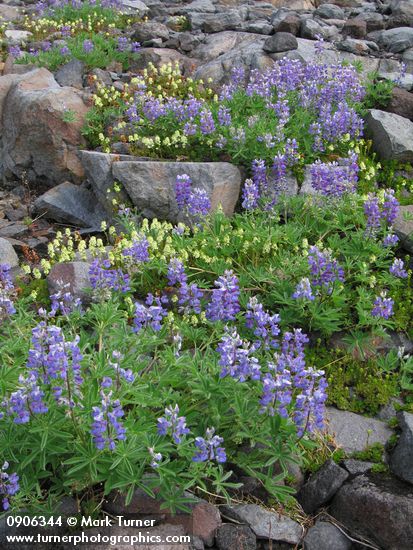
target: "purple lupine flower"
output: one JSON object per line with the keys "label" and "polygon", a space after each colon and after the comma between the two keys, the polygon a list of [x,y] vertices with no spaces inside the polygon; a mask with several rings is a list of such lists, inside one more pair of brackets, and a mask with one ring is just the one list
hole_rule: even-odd
{"label": "purple lupine flower", "polygon": [[237,278],[234,274],[232,270],[226,270],[223,276],[220,276],[215,282],[216,287],[213,291],[211,301],[207,306],[206,315],[207,319],[211,321],[231,321],[235,319],[236,314],[240,311],[239,300],[239,296],[240,292]]}
{"label": "purple lupine flower", "polygon": [[112,401],[113,391],[105,392],[109,385],[105,384],[101,389],[100,393],[101,399],[101,405],[92,407],[92,416],[93,422],[91,428],[91,434],[95,445],[98,450],[103,450],[107,447],[112,452],[116,447],[116,443],[126,439],[126,430],[120,420],[124,416],[124,412],[118,399]]}
{"label": "purple lupine flower", "polygon": [[128,292],[130,289],[130,277],[120,269],[112,269],[110,260],[103,260],[101,264],[98,258],[92,262],[92,263],[89,269],[89,277],[95,299],[102,301],[106,299],[110,299],[112,292],[117,291],[124,293]]}
{"label": "purple lupine flower", "polygon": [[219,365],[222,367],[220,377],[223,378],[228,375],[242,383],[250,378],[253,380],[259,380],[261,375],[260,372],[260,366],[257,358],[250,356],[255,348],[250,348],[249,344],[242,341],[235,328],[231,330],[227,327],[225,333],[217,347],[217,351],[220,356]]}
{"label": "purple lupine flower", "polygon": [[292,298],[297,299],[306,299],[312,301],[315,299],[315,298],[312,292],[311,284],[308,278],[302,278],[300,282],[298,284],[294,293],[293,292]]}
{"label": "purple lupine flower", "polygon": [[388,320],[393,314],[394,299],[387,297],[387,291],[383,291],[379,296],[376,296],[371,313],[372,316],[382,318]]}
{"label": "purple lupine flower", "polygon": [[230,126],[232,123],[231,113],[229,109],[225,106],[221,105],[218,110],[218,120],[220,125],[225,126]]}
{"label": "purple lupine flower", "polygon": [[206,191],[198,188],[195,188],[190,194],[187,205],[189,215],[194,216],[206,216],[209,212],[211,208],[211,204],[210,200]]}
{"label": "purple lupine flower", "polygon": [[337,162],[333,162],[323,163],[319,160],[315,161],[310,167],[311,181],[312,187],[321,193],[326,196],[341,197],[344,193],[355,192],[358,179],[358,168],[357,161],[354,165],[354,159],[351,160],[349,166],[339,166]]}
{"label": "purple lupine flower", "polygon": [[0,264],[0,322],[7,317],[15,313],[16,311],[13,303],[13,299],[15,296],[15,288],[13,283],[11,279],[10,273],[11,267],[7,264]]}
{"label": "purple lupine flower", "polygon": [[260,193],[258,185],[251,179],[247,179],[244,184],[242,196],[242,207],[248,210],[252,210],[258,207],[260,197]]}
{"label": "purple lupine flower", "polygon": [[134,53],[138,53],[141,49],[141,43],[136,41],[132,41],[134,42],[131,42],[131,52]]}
{"label": "purple lupine flower", "polygon": [[274,348],[278,347],[277,337],[280,333],[279,325],[280,317],[278,314],[271,314],[265,311],[261,303],[259,303],[256,297],[251,297],[247,305],[246,322],[246,327],[253,330],[255,336],[259,338],[254,344],[255,349],[263,345],[265,349]]}
{"label": "purple lupine flower", "polygon": [[116,374],[118,379],[123,378],[126,382],[133,383],[135,379],[135,377],[131,369],[125,369],[120,366],[120,361],[124,358],[119,351],[116,350],[112,352],[112,360],[109,360],[109,366],[114,370]]}
{"label": "purple lupine flower", "polygon": [[83,50],[86,54],[87,54],[91,53],[94,49],[94,45],[92,41],[88,39],[87,39],[83,41],[83,46],[82,44]]}
{"label": "purple lupine flower", "polygon": [[165,416],[158,418],[158,434],[164,436],[170,433],[173,439],[176,444],[180,444],[184,435],[188,434],[190,431],[186,426],[186,420],[184,416],[179,417],[179,408],[176,403],[175,407],[170,406],[170,407],[165,408]]}
{"label": "purple lupine flower", "polygon": [[49,41],[43,41],[40,46],[40,47],[43,52],[47,52],[51,50],[52,46],[52,43]]}
{"label": "purple lupine flower", "polygon": [[200,128],[201,132],[203,135],[207,135],[212,134],[215,130],[215,125],[213,117],[211,112],[209,109],[205,109],[201,111],[200,116]]}
{"label": "purple lupine flower", "polygon": [[292,401],[292,384],[290,371],[287,369],[282,370],[277,368],[276,364],[270,363],[268,365],[270,372],[264,374],[262,381],[263,386],[260,402],[261,407],[260,412],[262,414],[266,412],[272,417],[276,411],[282,418],[288,418],[288,407]]}
{"label": "purple lupine flower", "polygon": [[60,32],[62,37],[67,38],[71,36],[71,29],[70,25],[65,25],[61,27]]}
{"label": "purple lupine flower", "polygon": [[366,218],[366,233],[371,236],[375,235],[383,225],[393,226],[392,225],[396,219],[399,212],[399,203],[394,194],[394,190],[388,189],[384,191],[383,203],[380,201],[378,195],[370,194],[364,204],[364,211]]}
{"label": "purple lupine flower", "polygon": [[137,333],[148,326],[149,326],[155,331],[161,330],[163,318],[167,315],[167,312],[162,305],[167,299],[156,297],[149,293],[146,299],[146,305],[139,303],[135,303],[135,313],[133,321],[134,326],[133,331]]}
{"label": "purple lupine flower", "polygon": [[328,290],[330,292],[332,291],[332,287],[336,281],[344,282],[344,270],[332,256],[329,251],[321,251],[315,246],[311,246],[309,250],[308,261],[312,278],[311,283],[314,286],[318,286]]}
{"label": "purple lupine flower", "polygon": [[293,420],[297,428],[297,436],[301,437],[305,431],[312,432],[316,429],[321,430],[324,428],[325,405],[327,398],[326,390],[328,385],[324,376],[324,371],[308,368],[304,377],[300,381],[300,393],[296,396]]}
{"label": "purple lupine flower", "polygon": [[4,511],[9,510],[10,506],[10,497],[12,497],[18,492],[20,488],[19,483],[19,477],[16,472],[10,474],[5,471],[8,470],[9,466],[8,462],[4,462],[1,469],[0,474],[0,497],[2,500],[2,506]]}
{"label": "purple lupine flower", "polygon": [[120,36],[118,39],[117,43],[117,47],[118,51],[123,52],[128,51],[128,50],[130,47],[130,43],[129,39],[125,36]]}
{"label": "purple lupine flower", "polygon": [[408,274],[405,268],[403,260],[399,259],[394,259],[394,261],[392,265],[389,270],[391,274],[399,278],[407,278]]}
{"label": "purple lupine flower", "polygon": [[[80,386],[83,382],[81,371],[81,362],[83,358],[78,345],[79,341],[79,335],[72,341],[66,341],[61,328],[54,326],[47,326],[43,320],[32,331],[31,347],[29,351],[27,365],[30,373],[43,384],[51,385],[57,404],[66,405],[71,408],[75,407],[74,397],[80,394]],[[66,389],[66,395],[63,394]]]}
{"label": "purple lupine flower", "polygon": [[65,284],[64,285],[62,281],[58,282],[59,289],[54,294],[50,295],[51,301],[51,310],[49,314],[50,317],[54,317],[59,312],[64,316],[66,316],[77,310],[77,311],[81,311],[81,298],[75,298],[70,291],[70,283]]}
{"label": "purple lupine flower", "polygon": [[386,189],[384,192],[384,200],[382,208],[383,216],[388,225],[392,226],[396,219],[399,213],[400,206],[399,202],[395,196],[395,191],[392,189]]}
{"label": "purple lupine flower", "polygon": [[196,453],[192,459],[195,462],[203,462],[211,460],[215,460],[219,463],[224,463],[227,459],[225,449],[221,446],[223,442],[223,438],[215,434],[215,429],[212,427],[207,429],[205,438],[201,437],[195,437],[195,446],[197,449]]}
{"label": "purple lupine flower", "polygon": [[285,148],[285,158],[288,166],[291,167],[297,164],[297,163],[300,159],[299,149],[297,141],[295,138],[293,139],[288,138],[286,141]]}
{"label": "purple lupine flower", "polygon": [[155,448],[148,448],[149,453],[151,457],[151,462],[150,464],[153,469],[155,469],[159,467],[159,464],[163,458],[161,453],[156,453],[154,449]]}
{"label": "purple lupine flower", "polygon": [[267,169],[266,165],[265,160],[261,159],[253,159],[251,168],[252,174],[252,179],[258,190],[259,194],[264,194],[268,190]]}
{"label": "purple lupine flower", "polygon": [[5,408],[8,416],[12,416],[14,424],[20,424],[29,423],[31,415],[48,413],[48,408],[43,400],[44,396],[44,392],[39,388],[37,377],[32,373],[25,377],[21,375],[19,377],[19,389],[11,393],[10,395],[2,404]]}
{"label": "purple lupine flower", "polygon": [[203,292],[194,284],[189,285],[185,271],[182,262],[176,259],[172,259],[169,264],[168,269],[168,285],[174,287],[178,286],[178,302],[180,311],[184,313],[201,313],[201,303],[200,301],[203,296]]}
{"label": "purple lupine flower", "polygon": [[70,51],[68,47],[68,46],[64,45],[66,46],[63,46],[60,50],[60,54],[64,56],[66,56],[70,55],[71,52]]}
{"label": "purple lupine flower", "polygon": [[132,265],[142,263],[148,262],[150,258],[149,257],[149,243],[146,237],[141,237],[143,238],[133,240],[132,246],[127,248],[123,249],[122,254]]}
{"label": "purple lupine flower", "polygon": [[398,243],[399,239],[397,235],[395,234],[387,234],[383,240],[383,243],[382,243],[384,247],[392,247],[396,245]]}
{"label": "purple lupine flower", "polygon": [[13,45],[8,48],[8,51],[10,55],[16,58],[18,58],[20,57],[22,53],[20,47],[17,45]]}
{"label": "purple lupine flower", "polygon": [[186,174],[181,174],[176,177],[175,187],[175,191],[176,201],[180,210],[184,209],[185,205],[186,207],[191,194],[192,179]]}

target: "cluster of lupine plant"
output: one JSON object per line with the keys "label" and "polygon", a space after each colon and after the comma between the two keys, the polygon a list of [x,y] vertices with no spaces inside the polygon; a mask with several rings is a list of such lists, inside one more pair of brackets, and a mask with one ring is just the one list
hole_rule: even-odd
{"label": "cluster of lupine plant", "polygon": [[76,0],[38,3],[38,18],[26,19],[25,27],[33,33],[36,40],[36,47],[28,47],[23,50],[17,45],[9,47],[9,53],[15,57],[17,63],[33,63],[54,70],[63,64],[74,58],[84,62],[88,68],[105,68],[112,62],[119,62],[126,69],[139,51],[140,45],[131,39],[129,35],[121,34],[123,28],[132,24],[136,19],[120,10],[121,6],[117,0],[108,0],[81,2]]}
{"label": "cluster of lupine plant", "polygon": [[[267,491],[278,499],[288,498],[290,487],[279,484],[290,459],[299,460],[314,432],[321,430],[328,389],[322,363],[313,365],[306,360],[306,350],[314,333],[326,342],[333,333],[354,328],[369,335],[383,335],[386,329],[397,328],[397,292],[411,282],[407,264],[393,254],[398,241],[391,228],[399,207],[391,189],[363,197],[350,193],[288,198],[281,196],[269,208],[248,210],[229,219],[219,212],[207,215],[205,202],[199,210],[199,197],[187,174],[179,175],[176,182],[176,204],[197,222],[191,227],[145,220],[138,226],[133,213],[125,209],[120,217],[126,231],[119,237],[108,229],[109,249],[96,242],[90,249],[97,251],[90,264],[90,297],[82,306],[64,286],[52,295],[50,303],[36,303],[36,295],[18,299],[7,268],[2,267],[1,300],[3,318],[14,320],[2,324],[0,353],[2,394],[0,451],[19,477],[19,503],[35,491],[41,499],[43,486],[56,497],[66,491],[83,495],[120,489],[131,499],[136,486],[153,495],[153,488],[171,510],[185,507],[184,490],[227,495],[238,486],[228,463],[260,479]],[[68,231],[64,248],[60,238],[48,248],[52,256],[62,253],[71,260],[76,239]],[[1,488],[7,505],[17,488],[15,476]],[[332,190],[328,174],[326,189]]]}
{"label": "cluster of lupine plant", "polygon": [[[324,154],[333,152],[347,157],[349,140],[362,136],[362,121],[355,108],[363,98],[364,92],[355,68],[340,65],[328,66],[317,63],[305,64],[296,60],[283,59],[264,72],[253,71],[247,80],[240,68],[234,71],[231,83],[223,87],[218,95],[211,100],[196,98],[189,94],[185,97],[175,95],[157,97],[148,92],[148,84],[143,82],[132,103],[128,102],[118,128],[123,128],[124,139],[131,144],[131,151],[162,158],[182,156],[197,160],[216,159],[228,154],[234,162],[249,165],[254,158],[260,158],[271,164],[276,163],[280,170],[284,170],[284,164],[291,168],[303,160],[307,162],[316,160]],[[120,133],[115,128],[115,137],[119,138]]]}

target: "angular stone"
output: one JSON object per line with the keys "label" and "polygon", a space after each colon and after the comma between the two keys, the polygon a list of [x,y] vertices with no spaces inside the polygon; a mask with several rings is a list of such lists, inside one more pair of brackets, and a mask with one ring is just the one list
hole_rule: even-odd
{"label": "angular stone", "polygon": [[390,4],[391,15],[388,21],[388,28],[394,28],[408,26],[413,26],[413,3],[409,0],[392,0]]}
{"label": "angular stone", "polygon": [[400,412],[398,415],[399,425],[402,431],[397,444],[391,455],[390,463],[390,467],[394,474],[404,481],[413,484],[413,414],[405,412]]}
{"label": "angular stone", "polygon": [[292,15],[287,14],[284,18],[280,19],[274,19],[273,24],[274,32],[287,32],[296,36],[298,35],[300,30],[301,24],[301,19],[297,15],[291,14]]}
{"label": "angular stone", "polygon": [[[252,69],[264,70],[273,66],[274,62],[272,58],[264,53],[262,46],[265,40],[265,36],[257,34],[239,32],[230,34],[241,35],[238,37],[227,37],[228,39],[224,44],[220,41],[214,47],[213,42],[213,37],[219,35],[212,35],[208,37],[204,44],[192,52],[193,55],[201,54],[207,56],[211,60],[197,69],[194,74],[194,78],[206,80],[211,77],[216,85],[227,83],[230,79],[233,68],[242,66],[245,70],[246,77],[248,77]],[[219,49],[220,45],[226,48],[222,52],[222,56]],[[210,46],[211,52],[206,53],[206,51]],[[214,51],[218,54],[211,58]],[[231,42],[235,46],[228,46]]]}
{"label": "angular stone", "polygon": [[273,28],[270,24],[265,21],[261,20],[257,20],[259,21],[248,22],[245,27],[245,29],[249,32],[258,34],[269,35],[273,32]]}
{"label": "angular stone", "polygon": [[361,19],[355,18],[347,20],[343,28],[343,34],[351,36],[351,37],[361,39],[365,37],[367,33],[367,22]]}
{"label": "angular stone", "polygon": [[90,294],[85,290],[91,287],[89,273],[90,264],[88,262],[74,261],[75,262],[70,262],[54,264],[47,278],[49,293],[51,295],[62,289],[62,286],[69,285],[68,288],[72,295],[76,298],[80,298],[83,303],[87,303],[90,302]]}
{"label": "angular stone", "polygon": [[343,484],[349,476],[348,472],[336,464],[333,460],[329,460],[314,474],[310,478],[303,486],[298,493],[297,498],[306,513],[310,514],[314,513],[317,509],[329,502],[338,490]]}
{"label": "angular stone", "polygon": [[256,536],[248,526],[244,525],[236,525],[227,523],[218,528],[216,535],[216,545],[219,550],[256,550],[257,547]]}
{"label": "angular stone", "polygon": [[329,27],[322,25],[315,20],[310,18],[308,19],[304,19],[301,23],[300,36],[306,39],[317,40],[317,36],[320,36],[325,39],[329,37]]}
{"label": "angular stone", "polygon": [[239,522],[247,523],[258,538],[270,540],[286,542],[292,544],[298,544],[302,536],[302,528],[300,524],[286,516],[273,512],[271,512],[255,504],[239,504],[241,505],[223,506],[222,511],[223,515]]}
{"label": "angular stone", "polygon": [[389,550],[411,550],[413,537],[413,491],[411,487],[400,482],[396,479],[379,476],[371,476],[362,475],[347,483],[339,490],[334,499],[330,511],[331,515],[337,519],[347,527],[355,537],[359,536],[366,537],[384,549]]}
{"label": "angular stone", "polygon": [[222,523],[220,514],[217,508],[208,502],[201,502],[194,505],[192,508],[191,520],[192,534],[198,536],[203,541],[206,546],[213,546],[216,530],[221,527]]}
{"label": "angular stone", "polygon": [[372,108],[366,116],[366,133],[373,141],[373,149],[384,159],[395,160],[402,162],[413,162],[413,122],[396,114],[390,113]]}
{"label": "angular stone", "polygon": [[225,30],[233,30],[242,25],[242,19],[237,10],[233,10],[231,11],[216,14],[202,13],[189,13],[188,16],[192,29],[195,30],[199,29],[206,33],[214,33],[221,32]]}
{"label": "angular stone", "polygon": [[395,87],[392,91],[392,96],[390,102],[387,106],[386,109],[390,112],[409,119],[413,122],[413,94],[401,88]]}
{"label": "angular stone", "polygon": [[114,162],[112,166],[112,172],[114,179],[123,185],[132,201],[144,216],[151,218],[155,217],[175,221],[181,218],[175,199],[175,183],[177,175],[188,174],[193,182],[193,188],[199,188],[205,190],[210,198],[212,211],[221,205],[225,214],[232,215],[239,196],[241,181],[241,175],[238,168],[228,163],[210,163],[134,161],[127,162]]}
{"label": "angular stone", "polygon": [[122,8],[125,13],[127,13],[127,12],[136,14],[140,16],[142,16],[146,15],[149,10],[149,9],[145,2],[144,2],[140,0],[121,0]]}
{"label": "angular stone", "polygon": [[10,266],[11,268],[19,266],[19,260],[17,255],[11,243],[6,239],[0,237],[0,264],[5,264]]}
{"label": "angular stone", "polygon": [[393,225],[395,231],[399,238],[404,249],[413,254],[413,205],[403,205],[399,207],[399,213]]}
{"label": "angular stone", "polygon": [[84,188],[73,184],[69,182],[65,182],[48,191],[36,199],[34,206],[37,213],[45,213],[47,217],[59,222],[71,224],[82,227],[100,227],[101,222],[106,218],[106,214],[91,192]]}
{"label": "angular stone", "polygon": [[351,476],[361,475],[366,473],[371,470],[374,463],[366,461],[362,461],[354,459],[347,459],[342,462],[342,464]]}
{"label": "angular stone", "polygon": [[11,29],[5,31],[5,36],[8,40],[9,43],[14,44],[20,44],[27,41],[32,37],[32,33],[28,31]]}
{"label": "angular stone", "polygon": [[303,541],[304,545],[304,550],[350,550],[352,547],[352,541],[342,533],[336,526],[329,522],[323,521],[318,521],[314,526],[309,529]]}
{"label": "angular stone", "polygon": [[61,88],[55,80],[50,72],[42,68],[27,73],[13,83],[3,103],[3,136],[1,157],[4,169],[19,177],[25,172],[31,181],[41,178],[51,185],[60,183],[66,179],[80,179],[83,175],[83,170],[77,155],[77,150],[84,142],[81,132],[88,109],[79,91],[69,87]]}
{"label": "angular stone", "polygon": [[319,17],[323,19],[336,19],[343,20],[346,18],[343,10],[338,6],[334,4],[329,4],[327,3],[320,6],[314,11],[314,15]]}
{"label": "angular stone", "polygon": [[170,35],[169,29],[164,24],[154,21],[150,21],[138,24],[132,36],[133,40],[137,41],[143,44],[155,38],[160,38],[164,41],[168,40]]}
{"label": "angular stone", "polygon": [[336,444],[346,452],[351,453],[364,450],[369,446],[378,443],[385,445],[389,438],[393,433],[386,423],[374,418],[370,418],[347,411],[339,410],[333,407],[327,407],[326,417],[327,425],[326,431],[330,435],[334,437]]}
{"label": "angular stone", "polygon": [[56,71],[55,76],[56,81],[62,86],[70,86],[79,89],[79,90],[83,88],[83,75],[85,71],[85,67],[84,63],[77,59],[72,59],[67,63],[63,65]]}
{"label": "angular stone", "polygon": [[346,38],[346,39],[336,45],[339,50],[349,52],[358,55],[365,55],[369,53],[371,49],[368,44],[373,44],[375,43],[367,42],[362,40],[358,40],[353,38]]}
{"label": "angular stone", "polygon": [[277,32],[277,33],[267,38],[263,46],[264,51],[271,53],[285,52],[286,51],[297,49],[298,45],[297,40],[295,36],[289,33],[281,32]]}
{"label": "angular stone", "polygon": [[[114,196],[108,192],[112,188],[114,180],[112,174],[112,166],[113,162],[123,160],[134,160],[133,156],[110,154],[93,151],[79,151],[79,156],[81,160],[86,176],[91,184],[94,192],[98,200],[109,216],[113,215],[113,208],[111,200]],[[119,203],[129,203],[129,197],[125,191],[121,190],[116,197]]]}
{"label": "angular stone", "polygon": [[383,31],[381,31],[379,39],[380,43],[384,48],[390,52],[395,53],[399,53],[413,46],[413,28],[409,27],[401,27],[399,28],[390,29]]}

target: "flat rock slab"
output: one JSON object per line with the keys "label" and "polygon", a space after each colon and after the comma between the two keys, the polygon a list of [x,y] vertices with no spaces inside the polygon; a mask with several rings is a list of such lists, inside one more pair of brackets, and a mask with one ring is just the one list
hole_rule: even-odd
{"label": "flat rock slab", "polygon": [[190,176],[193,189],[200,188],[207,192],[211,203],[211,209],[216,210],[220,204],[226,216],[232,214],[238,199],[241,185],[241,174],[238,168],[229,163],[156,162],[150,161],[122,161],[112,163],[112,173],[114,180],[122,184],[126,190],[132,202],[145,217],[152,218],[156,217],[174,222],[182,219],[175,198],[175,182],[178,175],[186,174]]}
{"label": "flat rock slab", "polygon": [[333,436],[338,446],[348,453],[359,452],[364,450],[369,446],[375,443],[380,443],[385,445],[389,438],[393,433],[386,423],[377,419],[366,417],[347,411],[342,411],[332,407],[327,407],[326,417],[327,425],[326,431],[329,435]]}
{"label": "flat rock slab", "polygon": [[304,550],[351,550],[352,546],[350,539],[345,536],[336,526],[331,523],[323,521],[319,521],[312,527],[308,531],[304,539]]}
{"label": "flat rock slab", "polygon": [[45,213],[47,217],[59,222],[73,224],[82,227],[100,227],[101,222],[106,218],[106,213],[97,201],[93,194],[86,189],[68,182],[64,182],[48,191],[36,199],[34,206],[36,211],[40,213]]}
{"label": "flat rock slab", "polygon": [[375,109],[371,109],[366,117],[366,134],[373,140],[373,148],[383,159],[392,160],[396,160],[402,162],[413,162],[413,122],[396,114]]}
{"label": "flat rock slab", "polygon": [[298,544],[302,537],[302,528],[299,523],[286,516],[273,512],[271,512],[255,504],[241,504],[243,505],[226,506],[222,507],[221,511],[223,515],[240,522],[249,525],[252,530],[258,538],[270,540],[286,542],[292,544]]}

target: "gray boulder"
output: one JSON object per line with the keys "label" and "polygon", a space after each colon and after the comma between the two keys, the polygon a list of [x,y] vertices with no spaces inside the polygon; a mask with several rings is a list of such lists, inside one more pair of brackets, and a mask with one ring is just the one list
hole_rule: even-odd
{"label": "gray boulder", "polygon": [[404,249],[413,254],[413,205],[403,205],[399,207],[399,213],[393,225],[395,231],[399,238]]}
{"label": "gray boulder", "polygon": [[84,63],[76,59],[72,59],[67,63],[62,66],[56,71],[55,76],[56,81],[62,86],[70,86],[79,89],[83,89],[83,75],[85,71],[85,67]]}
{"label": "gray boulder", "polygon": [[346,17],[343,10],[338,6],[334,4],[323,4],[314,11],[314,15],[319,17],[323,19],[333,19],[344,20]]}
{"label": "gray boulder", "polygon": [[17,255],[11,243],[7,239],[0,237],[0,264],[5,264],[13,268],[19,266],[19,260]]}
{"label": "gray boulder", "polygon": [[236,525],[227,523],[217,529],[215,538],[216,540],[216,545],[219,550],[256,550],[257,547],[256,536],[248,526],[244,525]]}
{"label": "gray boulder", "polygon": [[413,491],[411,487],[403,484],[396,479],[379,476],[372,476],[360,475],[350,482],[343,485],[336,495],[330,508],[330,513],[350,530],[353,536],[366,537],[375,543],[381,548],[388,550],[411,550],[413,538]]}
{"label": "gray boulder", "polygon": [[188,174],[193,182],[193,188],[199,188],[205,190],[210,198],[212,211],[221,205],[225,214],[232,215],[239,196],[241,181],[241,175],[238,168],[228,163],[155,162],[151,161],[122,161],[113,163],[112,168],[113,178],[124,186],[132,202],[144,216],[151,218],[157,217],[171,221],[176,221],[181,218],[175,199],[175,183],[177,175]]}
{"label": "gray boulder", "polygon": [[413,122],[398,115],[375,109],[371,109],[366,117],[366,134],[373,140],[373,147],[378,154],[384,159],[391,160],[396,160],[402,162],[413,162]]}
{"label": "gray boulder", "polygon": [[352,546],[351,540],[341,531],[336,526],[329,522],[325,521],[318,521],[314,526],[309,529],[303,541],[304,545],[304,550],[350,550]]}
{"label": "gray boulder", "polygon": [[80,180],[84,174],[76,152],[84,142],[81,133],[88,107],[84,102],[80,91],[70,87],[60,87],[50,72],[42,68],[31,71],[10,83],[9,77],[0,77],[0,81],[5,78],[10,86],[3,103],[2,138],[2,147],[0,157],[4,175],[21,177],[25,171],[30,181],[41,179],[51,185],[55,185],[67,179]]}
{"label": "gray boulder", "polygon": [[336,444],[348,453],[351,453],[364,450],[369,446],[375,443],[379,443],[385,445],[393,432],[384,422],[374,418],[370,418],[347,411],[339,410],[333,407],[327,407],[326,415],[327,427],[326,429],[328,434],[334,437]]}
{"label": "gray boulder", "polygon": [[187,15],[193,30],[201,30],[206,33],[214,33],[221,32],[225,30],[234,30],[242,25],[243,20],[238,11],[239,10],[232,10],[230,11],[216,14],[191,12]]}
{"label": "gray boulder", "polygon": [[413,28],[409,27],[400,27],[381,31],[379,38],[380,45],[384,47],[388,51],[392,53],[400,53],[404,51],[413,46]]}
{"label": "gray boulder", "polygon": [[405,412],[400,412],[398,415],[399,424],[402,432],[398,441],[397,445],[391,455],[390,463],[390,467],[394,474],[403,480],[413,484],[413,414]]}
{"label": "gray boulder", "polygon": [[255,504],[240,504],[238,505],[226,505],[221,508],[221,512],[227,517],[234,520],[248,525],[259,539],[273,540],[275,541],[286,542],[293,545],[298,544],[302,536],[302,528],[299,523],[286,516],[279,513],[271,512],[262,507]]}
{"label": "gray boulder", "polygon": [[106,214],[92,193],[83,187],[78,186],[69,182],[65,182],[48,191],[36,199],[34,206],[36,213],[45,213],[47,217],[62,223],[68,223],[82,227],[100,227],[100,222],[106,218]]}
{"label": "gray boulder", "polygon": [[298,43],[296,37],[292,34],[284,32],[277,32],[277,33],[267,38],[263,46],[264,51],[271,53],[285,52],[286,51],[293,50],[298,48]]}
{"label": "gray boulder", "polygon": [[343,484],[349,476],[348,472],[336,464],[333,460],[329,460],[302,486],[297,496],[297,498],[306,513],[310,514],[315,512],[319,508],[329,502],[338,490]]}

